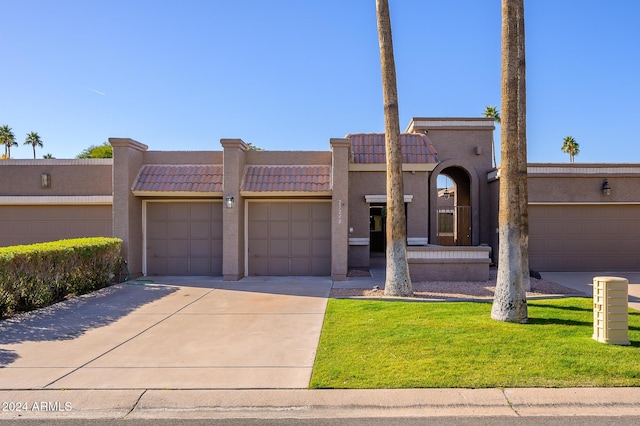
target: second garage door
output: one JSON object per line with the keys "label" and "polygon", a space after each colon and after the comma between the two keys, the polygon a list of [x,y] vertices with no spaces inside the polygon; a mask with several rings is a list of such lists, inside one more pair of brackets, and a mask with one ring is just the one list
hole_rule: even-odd
{"label": "second garage door", "polygon": [[248,203],[248,265],[249,275],[296,276],[323,276],[331,274],[331,203],[326,201],[307,202],[272,201],[268,202],[256,201]]}
{"label": "second garage door", "polygon": [[640,206],[636,205],[531,205],[529,209],[529,256],[531,269],[542,271],[601,271],[634,270],[640,269]]}
{"label": "second garage door", "polygon": [[222,207],[221,202],[146,202],[146,275],[198,275],[215,276],[222,275]]}

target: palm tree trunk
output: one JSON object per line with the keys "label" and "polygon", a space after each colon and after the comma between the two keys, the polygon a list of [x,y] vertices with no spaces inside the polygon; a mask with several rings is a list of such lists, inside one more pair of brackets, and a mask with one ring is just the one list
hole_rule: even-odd
{"label": "palm tree trunk", "polygon": [[386,271],[385,294],[393,296],[409,296],[413,294],[408,265],[406,249],[406,219],[404,205],[404,199],[401,144],[395,67],[388,0],[376,0],[376,7],[381,62],[385,126],[385,147],[387,167],[387,181],[386,185],[387,197],[387,226]]}
{"label": "palm tree trunk", "polygon": [[500,197],[499,214],[499,262],[496,287],[491,316],[493,319],[510,322],[526,323],[528,319],[526,291],[529,287],[528,240],[526,129],[526,87],[524,33],[524,11],[523,0],[502,0],[502,105],[501,138]]}

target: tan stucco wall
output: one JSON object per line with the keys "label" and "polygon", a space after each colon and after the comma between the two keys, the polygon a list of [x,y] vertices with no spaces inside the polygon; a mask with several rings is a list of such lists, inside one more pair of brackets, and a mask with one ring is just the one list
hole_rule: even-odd
{"label": "tan stucco wall", "polygon": [[332,159],[330,151],[265,151],[251,150],[246,152],[246,163],[249,165],[327,165],[331,164]]}
{"label": "tan stucco wall", "polygon": [[430,129],[427,134],[434,146],[438,154],[438,158],[440,162],[452,159],[458,160],[463,159],[480,173],[486,172],[492,168],[492,159],[493,129],[485,130],[469,129],[471,130]]}
{"label": "tan stucco wall", "polygon": [[349,163],[350,139],[331,139],[332,154],[333,158],[332,179],[333,184],[332,195],[332,219],[331,271],[332,279],[336,281],[341,281],[346,280],[348,269],[348,238],[349,214],[350,210],[349,205]]}
{"label": "tan stucco wall", "polygon": [[499,180],[492,177],[488,179],[488,203],[489,207],[487,228],[488,243],[492,248],[491,256],[494,264],[497,264],[498,260],[498,246],[499,248],[498,228],[499,192]]}
{"label": "tan stucco wall", "polygon": [[[224,150],[224,191],[222,207],[223,211],[223,274],[224,280],[238,280],[247,275],[245,268],[245,227],[244,223],[245,211],[245,200],[240,194],[240,190],[248,145],[239,139],[223,139],[221,143]],[[225,207],[224,196],[234,196],[234,208]]]}
{"label": "tan stucco wall", "polygon": [[[486,225],[490,219],[491,209],[490,196],[486,179],[486,174],[493,169],[494,132],[495,128],[492,119],[484,118],[414,118],[411,122],[408,130],[426,133],[437,152],[440,163],[435,167],[430,184],[431,192],[430,200],[435,209],[437,198],[437,175],[447,168],[458,173],[463,172],[466,176],[461,180],[462,184],[469,186],[469,191],[460,191],[457,195],[467,199],[458,199],[458,205],[472,205],[472,226],[471,241],[472,245],[490,244],[491,238],[490,228]],[[429,219],[430,227],[430,242],[435,242],[437,230],[437,219],[435,214],[431,214]]]}
{"label": "tan stucco wall", "polygon": [[113,228],[114,236],[123,240],[122,251],[123,258],[128,262],[130,273],[134,276],[142,276],[142,241],[142,199],[133,195],[131,188],[143,163],[143,153],[147,150],[147,146],[131,139],[125,138],[110,138],[109,141],[113,148],[114,167],[113,172]]}
{"label": "tan stucco wall", "polygon": [[53,241],[64,239],[87,237],[112,237],[112,205],[59,205],[0,205],[0,247]]}
{"label": "tan stucco wall", "polygon": [[193,165],[206,164],[223,164],[223,151],[145,151],[143,157],[144,164],[189,164]]}
{"label": "tan stucco wall", "polygon": [[[555,203],[604,202],[610,203],[621,202],[640,202],[640,166],[632,164],[601,164],[585,163],[581,164],[543,163],[533,163],[528,165],[529,171],[528,177],[529,203],[536,203],[544,202]],[[603,180],[607,179],[611,188],[611,195],[605,196],[601,191]]]}
{"label": "tan stucco wall", "polygon": [[[386,172],[370,172],[350,171],[349,176],[349,226],[352,231],[349,235],[350,238],[369,238],[370,234],[369,223],[369,203],[364,199],[366,195],[386,195]],[[412,201],[407,203],[407,238],[428,238],[429,196],[429,172],[404,172],[403,176],[404,194],[413,196]],[[365,267],[369,265],[369,246],[351,245],[349,249],[349,267]]]}
{"label": "tan stucco wall", "polygon": [[[38,160],[0,160],[0,195],[31,196],[82,195],[112,195],[112,184],[111,180],[112,170],[112,159],[63,160],[46,159]],[[41,189],[41,176],[44,172],[51,176],[51,187],[47,189]]]}
{"label": "tan stucco wall", "polygon": [[[606,206],[627,205],[638,210],[638,215],[640,219],[640,164],[620,163],[529,163],[528,168],[528,191],[529,205],[556,206],[571,205],[577,208],[591,209],[599,205]],[[498,262],[499,250],[499,236],[495,231],[498,225],[499,187],[499,180],[489,176],[488,182],[489,191],[490,213],[488,229],[491,233],[491,243],[494,262]],[[602,182],[607,179],[611,188],[611,195],[605,196],[602,192]],[[529,228],[540,229],[530,222],[536,219],[530,216]],[[545,236],[535,235],[539,239]],[[530,232],[530,242],[533,237]]]}

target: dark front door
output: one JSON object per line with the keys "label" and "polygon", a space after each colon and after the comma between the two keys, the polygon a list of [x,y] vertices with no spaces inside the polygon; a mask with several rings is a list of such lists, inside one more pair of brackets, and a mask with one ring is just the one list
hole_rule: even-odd
{"label": "dark front door", "polygon": [[370,252],[385,252],[386,242],[386,204],[372,204],[370,207]]}
{"label": "dark front door", "polygon": [[447,246],[471,246],[471,206],[456,206],[454,207],[446,207],[438,208],[438,223],[437,244]]}

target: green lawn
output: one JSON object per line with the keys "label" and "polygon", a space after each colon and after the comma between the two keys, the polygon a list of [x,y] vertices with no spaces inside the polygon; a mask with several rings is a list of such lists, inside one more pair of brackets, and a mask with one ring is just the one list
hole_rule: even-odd
{"label": "green lawn", "polygon": [[328,306],[310,386],[316,388],[438,388],[620,386],[640,386],[640,311],[629,310],[629,335],[631,346],[602,344],[592,339],[593,327],[592,300],[587,298],[562,299],[529,301],[529,325],[504,323],[490,319],[491,304],[463,302],[413,303],[398,301],[373,301],[350,299],[329,299]]}

